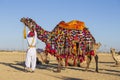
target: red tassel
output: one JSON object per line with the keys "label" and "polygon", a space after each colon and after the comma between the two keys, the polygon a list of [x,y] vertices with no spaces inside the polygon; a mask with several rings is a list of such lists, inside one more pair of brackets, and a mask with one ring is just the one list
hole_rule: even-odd
{"label": "red tassel", "polygon": [[94,56],[95,54],[94,55],[94,50],[91,50],[90,53],[90,55]]}

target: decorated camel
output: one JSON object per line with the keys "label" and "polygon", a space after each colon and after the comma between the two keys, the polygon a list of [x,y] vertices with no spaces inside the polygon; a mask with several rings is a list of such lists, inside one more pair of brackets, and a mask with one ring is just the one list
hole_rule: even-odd
{"label": "decorated camel", "polygon": [[120,55],[116,54],[115,49],[113,48],[111,48],[110,51],[115,62],[116,66],[120,66]]}
{"label": "decorated camel", "polygon": [[21,20],[20,21],[24,23],[28,28],[35,27],[37,33],[37,37],[46,44],[45,51],[46,55],[46,57],[48,53],[55,56],[56,57],[58,61],[58,65],[57,72],[60,72],[63,64],[62,65],[63,58],[65,61],[65,66],[67,66],[70,59],[72,59],[74,65],[76,66],[84,61],[85,61],[85,56],[87,57],[86,61],[87,63],[86,70],[88,69],[91,61],[91,57],[94,56],[96,64],[96,72],[98,72],[98,54],[97,56],[96,51],[98,48],[99,47],[94,38],[91,34],[87,27],[86,28],[84,22],[79,21],[75,20],[71,21],[66,23],[67,22],[62,21],[58,24],[56,26],[51,32],[45,30],[34,21],[30,18],[21,18]]}

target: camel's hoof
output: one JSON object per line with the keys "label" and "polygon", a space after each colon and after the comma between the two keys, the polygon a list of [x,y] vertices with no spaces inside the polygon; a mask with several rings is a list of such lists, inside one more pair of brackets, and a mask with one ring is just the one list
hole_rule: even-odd
{"label": "camel's hoof", "polygon": [[60,73],[62,71],[60,70],[53,70],[53,72]]}
{"label": "camel's hoof", "polygon": [[95,71],[98,73],[99,73],[99,71]]}
{"label": "camel's hoof", "polygon": [[99,73],[98,69],[96,69],[96,72]]}

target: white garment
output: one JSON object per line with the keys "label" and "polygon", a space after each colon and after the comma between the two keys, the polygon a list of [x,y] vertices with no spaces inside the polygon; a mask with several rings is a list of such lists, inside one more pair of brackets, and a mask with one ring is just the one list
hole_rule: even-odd
{"label": "white garment", "polygon": [[[25,64],[27,68],[31,68],[34,71],[36,66],[36,47],[35,46],[36,46],[37,34],[36,31],[34,31],[35,32],[35,36],[32,37],[29,37],[27,35],[28,49],[26,54],[26,60],[25,60]],[[29,47],[29,45],[34,46],[34,47]],[[30,31],[28,31],[28,35]],[[33,42],[33,41],[35,41]],[[34,40],[33,40],[34,39]]]}

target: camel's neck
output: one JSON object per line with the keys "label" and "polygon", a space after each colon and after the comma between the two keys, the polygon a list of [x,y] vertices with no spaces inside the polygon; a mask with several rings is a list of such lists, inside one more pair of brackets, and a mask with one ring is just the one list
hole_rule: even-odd
{"label": "camel's neck", "polygon": [[50,33],[49,31],[45,31],[41,26],[37,25],[36,26],[36,30],[38,39],[39,39],[46,43],[49,39]]}
{"label": "camel's neck", "polygon": [[116,64],[117,65],[118,65],[120,60],[119,59],[115,52],[116,51],[111,51],[113,59],[115,60]]}
{"label": "camel's neck", "polygon": [[115,51],[113,51],[111,52],[113,57],[115,57],[116,56]]}

